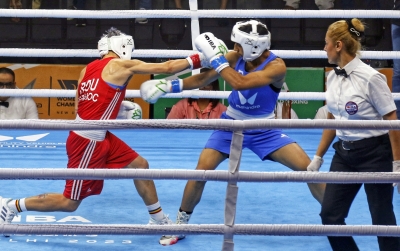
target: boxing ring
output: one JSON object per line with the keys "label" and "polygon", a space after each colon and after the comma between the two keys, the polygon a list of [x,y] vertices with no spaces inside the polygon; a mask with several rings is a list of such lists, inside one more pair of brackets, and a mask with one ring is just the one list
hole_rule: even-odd
{"label": "boxing ring", "polygon": [[[311,158],[314,154],[323,128],[400,129],[399,121],[368,121],[280,120],[267,121],[179,120],[96,121],[85,122],[58,120],[30,120],[18,121],[0,121],[1,178],[0,196],[19,198],[52,191],[61,192],[64,185],[63,179],[107,179],[102,195],[88,198],[75,213],[48,213],[26,212],[17,217],[11,225],[0,226],[0,233],[11,233],[11,238],[0,238],[0,246],[6,250],[17,249],[65,250],[91,248],[98,250],[162,250],[166,248],[173,250],[239,250],[330,250],[326,235],[354,236],[361,250],[377,250],[376,236],[400,236],[400,228],[396,226],[371,226],[365,194],[360,192],[352,206],[346,226],[321,226],[319,215],[320,206],[303,182],[381,182],[387,183],[400,182],[400,175],[395,173],[363,174],[358,173],[332,174],[327,172],[333,152],[331,148],[324,157],[325,161],[320,173],[288,172],[286,167],[270,161],[262,162],[252,153],[246,149],[240,152],[241,136],[240,132],[245,129],[272,128],[283,128],[284,132],[297,141]],[[198,32],[198,18],[211,17],[285,17],[290,18],[309,17],[334,18],[364,17],[399,18],[395,11],[351,11],[339,10],[321,11],[243,10],[237,11],[197,10],[190,0],[191,11],[80,11],[58,10],[1,10],[2,17],[45,17],[128,18],[137,17],[192,18],[192,37]],[[149,161],[151,170],[66,170],[65,140],[69,129],[100,129],[111,130]],[[154,179],[162,207],[173,219],[179,206],[185,184],[187,179],[210,180],[189,224],[176,226],[147,226],[148,214],[132,183],[133,178]],[[222,163],[216,171],[194,171],[198,157],[212,129],[229,129],[235,131],[232,150],[235,157]],[[97,50],[0,49],[1,55],[19,57],[98,57]],[[13,96],[56,97],[74,97],[74,91],[41,90],[0,90],[0,95]],[[194,51],[135,50],[132,57],[186,57]],[[273,51],[282,58],[325,58],[326,54],[322,51]],[[160,234],[186,233],[188,237],[172,247],[163,247],[158,244]],[[200,91],[186,91],[179,94],[170,94],[165,97],[204,97],[227,98],[228,92],[208,93]],[[282,93],[278,99],[324,100],[324,93]],[[400,52],[374,52],[362,52],[363,57],[371,59],[400,58]],[[400,195],[394,194],[394,203],[396,218],[400,220]],[[126,97],[139,97],[138,91],[129,90]],[[28,135],[39,139],[34,142],[24,141]],[[399,94],[394,94],[396,100]]]}

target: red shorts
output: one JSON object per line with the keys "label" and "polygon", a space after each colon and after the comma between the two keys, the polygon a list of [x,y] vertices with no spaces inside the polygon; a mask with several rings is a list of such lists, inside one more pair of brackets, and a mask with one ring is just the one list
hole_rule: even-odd
{"label": "red shorts", "polygon": [[[107,132],[104,141],[95,141],[82,137],[71,131],[66,143],[66,147],[68,158],[68,168],[90,169],[101,168],[118,169],[123,168],[130,164],[135,159],[139,156],[136,152],[120,139],[110,132]],[[81,200],[91,195],[97,195],[101,193],[103,186],[104,180],[66,180],[65,189],[63,194],[67,198],[74,200]]]}

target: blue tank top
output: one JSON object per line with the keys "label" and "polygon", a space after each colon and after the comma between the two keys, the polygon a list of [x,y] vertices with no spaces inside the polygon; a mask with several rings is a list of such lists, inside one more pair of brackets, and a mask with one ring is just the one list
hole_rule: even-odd
{"label": "blue tank top", "polygon": [[[229,106],[234,109],[246,115],[253,116],[258,116],[267,115],[273,113],[280,90],[270,85],[266,85],[261,87],[244,90],[232,90],[232,91],[228,98]],[[241,57],[237,63],[235,67],[236,71],[243,75],[250,73],[245,70],[245,61]],[[277,56],[271,52],[269,56],[261,65],[257,67],[254,71],[259,71],[263,69],[268,63],[277,58]]]}

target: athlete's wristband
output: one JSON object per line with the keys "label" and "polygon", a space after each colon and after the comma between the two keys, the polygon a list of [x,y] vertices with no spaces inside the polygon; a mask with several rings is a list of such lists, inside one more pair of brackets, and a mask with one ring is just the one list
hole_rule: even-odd
{"label": "athlete's wristband", "polygon": [[178,93],[182,91],[182,86],[183,84],[181,79],[173,79],[175,80],[171,80],[171,92],[174,93]]}
{"label": "athlete's wristband", "polygon": [[220,73],[221,70],[227,67],[229,67],[229,64],[227,60],[224,56],[221,55],[221,56],[215,58],[210,61],[210,63],[213,69],[219,73]]}
{"label": "athlete's wristband", "polygon": [[187,59],[191,67],[191,69],[196,69],[201,68],[201,60],[199,54],[192,54],[194,55],[190,55]]}

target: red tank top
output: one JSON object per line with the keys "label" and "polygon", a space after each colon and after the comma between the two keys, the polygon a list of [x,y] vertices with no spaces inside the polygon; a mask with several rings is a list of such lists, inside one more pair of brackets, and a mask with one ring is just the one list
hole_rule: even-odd
{"label": "red tank top", "polygon": [[78,109],[77,113],[80,118],[86,120],[101,120],[116,119],[121,103],[125,97],[126,89],[126,85],[115,88],[106,83],[101,76],[102,71],[109,61],[113,59],[112,57],[100,60],[96,60],[87,65],[85,74],[78,86]]}

